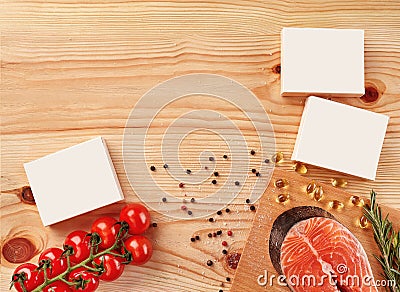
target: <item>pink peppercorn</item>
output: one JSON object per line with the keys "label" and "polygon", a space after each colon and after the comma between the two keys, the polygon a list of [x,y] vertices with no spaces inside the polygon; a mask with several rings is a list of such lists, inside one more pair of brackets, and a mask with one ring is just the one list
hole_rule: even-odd
{"label": "pink peppercorn", "polygon": [[230,229],[228,232],[227,230],[227,235],[230,236],[234,235],[233,234],[233,233]]}
{"label": "pink peppercorn", "polygon": [[226,241],[222,241],[222,245],[225,246],[229,245],[228,244]]}

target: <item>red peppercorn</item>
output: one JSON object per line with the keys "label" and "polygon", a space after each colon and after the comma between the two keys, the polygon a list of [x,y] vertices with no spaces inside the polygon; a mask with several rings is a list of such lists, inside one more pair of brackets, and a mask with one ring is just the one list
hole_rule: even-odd
{"label": "red peppercorn", "polygon": [[233,234],[233,233],[230,229],[228,232],[227,230],[227,235],[230,236],[234,235]]}
{"label": "red peppercorn", "polygon": [[225,246],[229,245],[228,244],[226,241],[222,241],[222,245]]}
{"label": "red peppercorn", "polygon": [[184,187],[184,183],[180,182],[182,183],[179,183],[179,188],[183,188]]}
{"label": "red peppercorn", "polygon": [[184,205],[182,205],[181,208],[181,210],[186,210],[188,208]]}

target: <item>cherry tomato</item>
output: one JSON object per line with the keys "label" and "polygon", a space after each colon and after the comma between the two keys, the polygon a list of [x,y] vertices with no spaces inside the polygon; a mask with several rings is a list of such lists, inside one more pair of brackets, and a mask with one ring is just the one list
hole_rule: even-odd
{"label": "cherry tomato", "polygon": [[39,258],[39,265],[42,261],[49,260],[50,260],[50,267],[46,271],[49,279],[53,278],[66,271],[68,267],[66,258],[62,257],[63,250],[59,248],[48,248],[42,252]]}
{"label": "cherry tomato", "polygon": [[94,262],[98,265],[99,265],[103,262],[104,268],[104,272],[99,276],[100,280],[107,281],[113,281],[119,278],[122,274],[124,270],[124,264],[122,264],[123,258],[117,258],[116,256],[107,254],[102,256],[101,256],[94,259]]}
{"label": "cherry tomato", "polygon": [[[136,235],[130,237],[125,240],[125,246],[128,251],[132,253],[133,261],[129,264],[136,265],[142,265],[148,261],[151,257],[153,252],[152,244],[151,243],[145,236]],[[126,253],[123,247],[122,248],[122,253]]]}
{"label": "cherry tomato", "polygon": [[79,287],[73,286],[71,286],[71,291],[83,291],[90,292],[94,291],[98,288],[99,284],[99,278],[91,272],[87,270],[84,268],[78,268],[70,273],[68,277],[68,281],[73,282],[75,282],[78,286]]}
{"label": "cherry tomato", "polygon": [[128,223],[129,225],[129,234],[136,235],[144,233],[148,228],[150,224],[150,216],[149,212],[145,206],[141,204],[137,203],[134,203],[127,205],[121,210],[119,219]]}
{"label": "cherry tomato", "polygon": [[91,229],[92,233],[95,232],[99,234],[102,241],[99,246],[100,249],[105,249],[109,248],[115,243],[116,239],[116,235],[118,234],[120,227],[120,225],[115,225],[116,222],[117,224],[117,220],[111,217],[101,217],[94,222]]}
{"label": "cherry tomato", "polygon": [[70,257],[70,261],[73,263],[79,263],[89,257],[90,253],[90,238],[91,237],[87,236],[87,232],[81,230],[77,230],[70,233],[66,238],[64,242],[64,246],[69,246],[73,248],[74,252]]}
{"label": "cherry tomato", "polygon": [[16,268],[12,277],[12,281],[14,282],[14,286],[17,291],[22,292],[23,290],[20,283],[19,284],[18,278],[21,277],[24,279],[23,283],[27,291],[32,291],[44,282],[44,276],[43,271],[37,271],[38,266],[34,264],[30,263],[24,263]]}
{"label": "cherry tomato", "polygon": [[59,280],[58,280],[46,286],[42,291],[45,292],[71,292],[72,290],[69,285]]}

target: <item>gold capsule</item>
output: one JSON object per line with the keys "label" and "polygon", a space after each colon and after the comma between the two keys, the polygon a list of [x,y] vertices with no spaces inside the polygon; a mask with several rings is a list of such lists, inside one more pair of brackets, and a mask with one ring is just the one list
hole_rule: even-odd
{"label": "gold capsule", "polygon": [[279,188],[283,188],[287,187],[289,183],[288,182],[286,179],[277,179],[274,183],[275,187]]}
{"label": "gold capsule", "polygon": [[306,190],[307,194],[312,194],[315,190],[317,186],[315,182],[313,181],[311,182],[307,185]]}
{"label": "gold capsule", "polygon": [[358,196],[353,196],[355,195],[351,196],[350,200],[353,205],[356,206],[360,206],[360,207],[364,205],[364,200]]}
{"label": "gold capsule", "polygon": [[366,228],[368,225],[368,220],[364,215],[360,217],[359,222],[359,226],[362,228]]}
{"label": "gold capsule", "polygon": [[331,184],[335,187],[339,187],[343,188],[347,186],[347,181],[345,179],[341,178],[335,178],[331,179]]}
{"label": "gold capsule", "polygon": [[293,166],[294,169],[297,173],[302,174],[306,174],[308,170],[306,166],[305,164],[304,166],[304,164],[300,162],[296,162]]}
{"label": "gold capsule", "polygon": [[315,201],[320,201],[323,197],[323,192],[324,194],[322,186],[317,186],[315,189],[314,194],[313,196]]}
{"label": "gold capsule", "polygon": [[277,198],[277,202],[282,203],[284,203],[288,201],[290,197],[290,195],[288,194],[280,194]]}
{"label": "gold capsule", "polygon": [[279,163],[283,161],[284,156],[282,152],[277,152],[277,153],[273,155],[271,160],[273,161],[271,162],[278,163]]}
{"label": "gold capsule", "polygon": [[337,200],[332,200],[334,201],[329,202],[329,207],[333,209],[339,210],[343,208],[344,206],[345,205],[341,202]]}

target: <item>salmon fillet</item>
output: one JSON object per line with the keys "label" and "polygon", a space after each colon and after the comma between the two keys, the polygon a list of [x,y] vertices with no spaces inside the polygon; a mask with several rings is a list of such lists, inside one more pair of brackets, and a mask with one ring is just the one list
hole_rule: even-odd
{"label": "salmon fillet", "polygon": [[333,219],[321,217],[313,217],[296,223],[287,233],[282,244],[281,249],[280,261],[283,274],[289,287],[294,291],[320,292],[337,291],[377,291],[376,287],[368,283],[373,277],[372,271],[366,254],[361,244],[353,234],[341,224]]}

